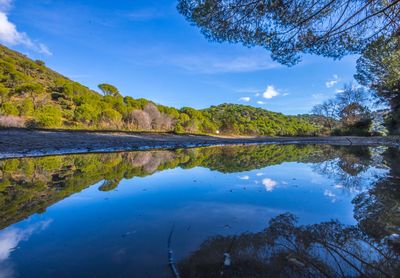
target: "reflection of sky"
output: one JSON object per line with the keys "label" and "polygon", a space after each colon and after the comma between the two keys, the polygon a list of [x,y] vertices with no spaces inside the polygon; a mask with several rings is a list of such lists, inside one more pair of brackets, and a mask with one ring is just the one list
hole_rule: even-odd
{"label": "reflection of sky", "polygon": [[41,221],[29,225],[23,228],[13,227],[7,228],[0,231],[0,278],[13,277],[14,272],[11,264],[7,262],[8,259],[13,251],[17,249],[21,241],[26,241],[30,238],[33,233],[42,231],[46,229],[51,222],[51,220]]}
{"label": "reflection of sky", "polygon": [[[60,273],[91,275],[98,274],[99,277],[112,277],[116,274],[132,273],[136,276],[156,276],[164,271],[168,271],[166,255],[167,238],[172,226],[175,225],[172,246],[177,261],[197,249],[202,242],[211,236],[237,234],[249,231],[259,231],[265,228],[269,219],[281,213],[291,212],[297,215],[301,224],[316,223],[333,219],[337,219],[346,224],[355,224],[352,214],[353,208],[351,201],[355,196],[346,188],[340,187],[337,182],[313,171],[311,164],[295,163],[283,163],[283,164],[240,173],[223,174],[200,167],[188,170],[178,169],[168,170],[143,178],[136,177],[130,180],[123,180],[115,191],[105,192],[98,191],[99,183],[56,204],[48,209],[39,219],[35,216],[3,231],[3,237],[0,237],[0,258],[10,258],[23,278],[30,273],[34,277],[63,277]],[[45,230],[38,224],[43,217],[54,220],[49,228]],[[23,239],[27,243],[16,252],[11,253]],[[37,218],[36,226],[26,225],[25,230],[17,227],[25,223],[34,223]],[[42,231],[29,239],[34,230]],[[43,269],[52,269],[43,275]]]}

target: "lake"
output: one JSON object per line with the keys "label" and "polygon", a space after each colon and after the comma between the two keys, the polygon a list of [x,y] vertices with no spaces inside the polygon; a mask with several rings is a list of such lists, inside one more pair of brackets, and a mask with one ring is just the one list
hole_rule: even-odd
{"label": "lake", "polygon": [[340,277],[344,276],[395,277],[400,268],[400,150],[396,148],[316,145],[248,145],[134,152],[86,154],[0,160],[0,277],[202,277]]}

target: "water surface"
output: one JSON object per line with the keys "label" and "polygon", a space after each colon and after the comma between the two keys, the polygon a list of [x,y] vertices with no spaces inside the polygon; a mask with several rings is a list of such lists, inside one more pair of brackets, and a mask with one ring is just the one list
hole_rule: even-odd
{"label": "water surface", "polygon": [[399,150],[385,147],[361,147],[270,145],[252,145],[120,153],[90,154],[0,160],[0,277],[173,277],[178,274],[182,277],[285,277],[346,276],[395,277],[399,268],[399,256],[400,191]]}

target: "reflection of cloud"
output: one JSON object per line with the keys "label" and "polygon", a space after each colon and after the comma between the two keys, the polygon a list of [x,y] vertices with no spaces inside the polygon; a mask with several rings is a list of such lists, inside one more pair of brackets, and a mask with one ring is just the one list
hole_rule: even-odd
{"label": "reflection of cloud", "polygon": [[332,192],[329,190],[325,190],[324,192],[324,196],[331,197],[335,197],[336,195]]}
{"label": "reflection of cloud", "polygon": [[47,220],[33,224],[24,229],[12,228],[6,229],[0,232],[0,263],[8,259],[12,251],[16,249],[20,241],[28,240],[31,235],[35,232],[37,232],[45,230],[51,222],[51,220]]}
{"label": "reflection of cloud", "polygon": [[277,184],[277,182],[269,178],[266,178],[262,180],[262,183],[265,187],[266,191],[271,192]]}
{"label": "reflection of cloud", "polygon": [[256,176],[263,176],[264,174],[260,172],[261,173],[257,173]]}
{"label": "reflection of cloud", "polygon": [[334,86],[340,81],[338,76],[337,75],[333,75],[333,79],[326,82],[325,84],[327,88],[330,88]]}
{"label": "reflection of cloud", "polygon": [[324,192],[324,196],[325,196],[331,199],[332,203],[335,203],[336,201],[336,196],[333,192],[329,190],[325,190]]}
{"label": "reflection of cloud", "polygon": [[239,179],[244,180],[249,180],[250,178],[250,177],[246,175],[247,176],[243,176],[239,177]]}

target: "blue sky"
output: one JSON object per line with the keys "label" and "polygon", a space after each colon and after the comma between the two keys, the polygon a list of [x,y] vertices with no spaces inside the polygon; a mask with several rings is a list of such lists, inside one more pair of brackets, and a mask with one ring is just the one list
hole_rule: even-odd
{"label": "blue sky", "polygon": [[252,105],[287,114],[308,113],[312,106],[333,96],[345,83],[353,80],[356,57],[350,55],[339,61],[315,56],[304,56],[301,64],[288,68],[272,61],[268,52],[260,48],[247,48],[240,45],[224,43],[214,43],[207,41],[196,27],[191,25],[177,12],[175,0],[36,0],[0,0],[0,42],[33,58],[44,60],[49,67],[93,89],[100,83],[106,82],[116,85],[123,94],[137,98],[144,97],[161,104],[178,107],[188,106],[202,108],[227,102]]}

